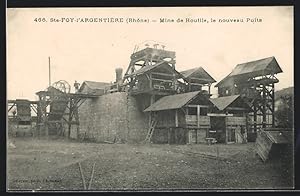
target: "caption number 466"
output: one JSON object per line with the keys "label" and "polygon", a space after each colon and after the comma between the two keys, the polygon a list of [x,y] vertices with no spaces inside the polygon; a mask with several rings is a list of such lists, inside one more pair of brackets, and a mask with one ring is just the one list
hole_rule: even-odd
{"label": "caption number 466", "polygon": [[46,18],[35,18],[34,21],[37,22],[47,22]]}

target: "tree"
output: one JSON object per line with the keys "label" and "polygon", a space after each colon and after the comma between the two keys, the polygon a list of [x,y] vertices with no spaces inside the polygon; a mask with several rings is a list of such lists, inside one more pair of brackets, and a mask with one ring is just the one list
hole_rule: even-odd
{"label": "tree", "polygon": [[280,98],[280,103],[276,112],[275,110],[275,117],[277,121],[277,127],[286,128],[293,128],[294,120],[293,122],[294,106],[294,99],[293,95],[282,95]]}

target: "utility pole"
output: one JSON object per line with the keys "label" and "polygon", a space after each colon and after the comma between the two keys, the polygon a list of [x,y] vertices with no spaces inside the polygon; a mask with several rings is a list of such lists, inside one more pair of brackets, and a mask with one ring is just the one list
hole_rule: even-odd
{"label": "utility pole", "polygon": [[49,67],[49,88],[51,85],[51,69],[50,60],[50,56],[48,57]]}

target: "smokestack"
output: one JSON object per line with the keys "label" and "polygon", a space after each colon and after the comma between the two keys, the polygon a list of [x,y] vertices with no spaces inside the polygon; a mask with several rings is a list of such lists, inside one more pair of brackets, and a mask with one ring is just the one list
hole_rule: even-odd
{"label": "smokestack", "polygon": [[118,82],[122,81],[122,73],[123,69],[121,68],[117,68],[115,69],[116,75],[116,83],[120,83]]}

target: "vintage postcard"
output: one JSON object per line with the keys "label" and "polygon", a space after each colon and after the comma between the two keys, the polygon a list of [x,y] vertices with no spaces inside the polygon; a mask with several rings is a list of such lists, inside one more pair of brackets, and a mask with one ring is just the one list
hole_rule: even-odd
{"label": "vintage postcard", "polygon": [[293,123],[294,101],[294,20],[293,6],[241,6],[237,7],[133,7],[111,8],[7,8],[7,191],[171,191],[234,190],[269,190],[294,189],[294,130]]}

